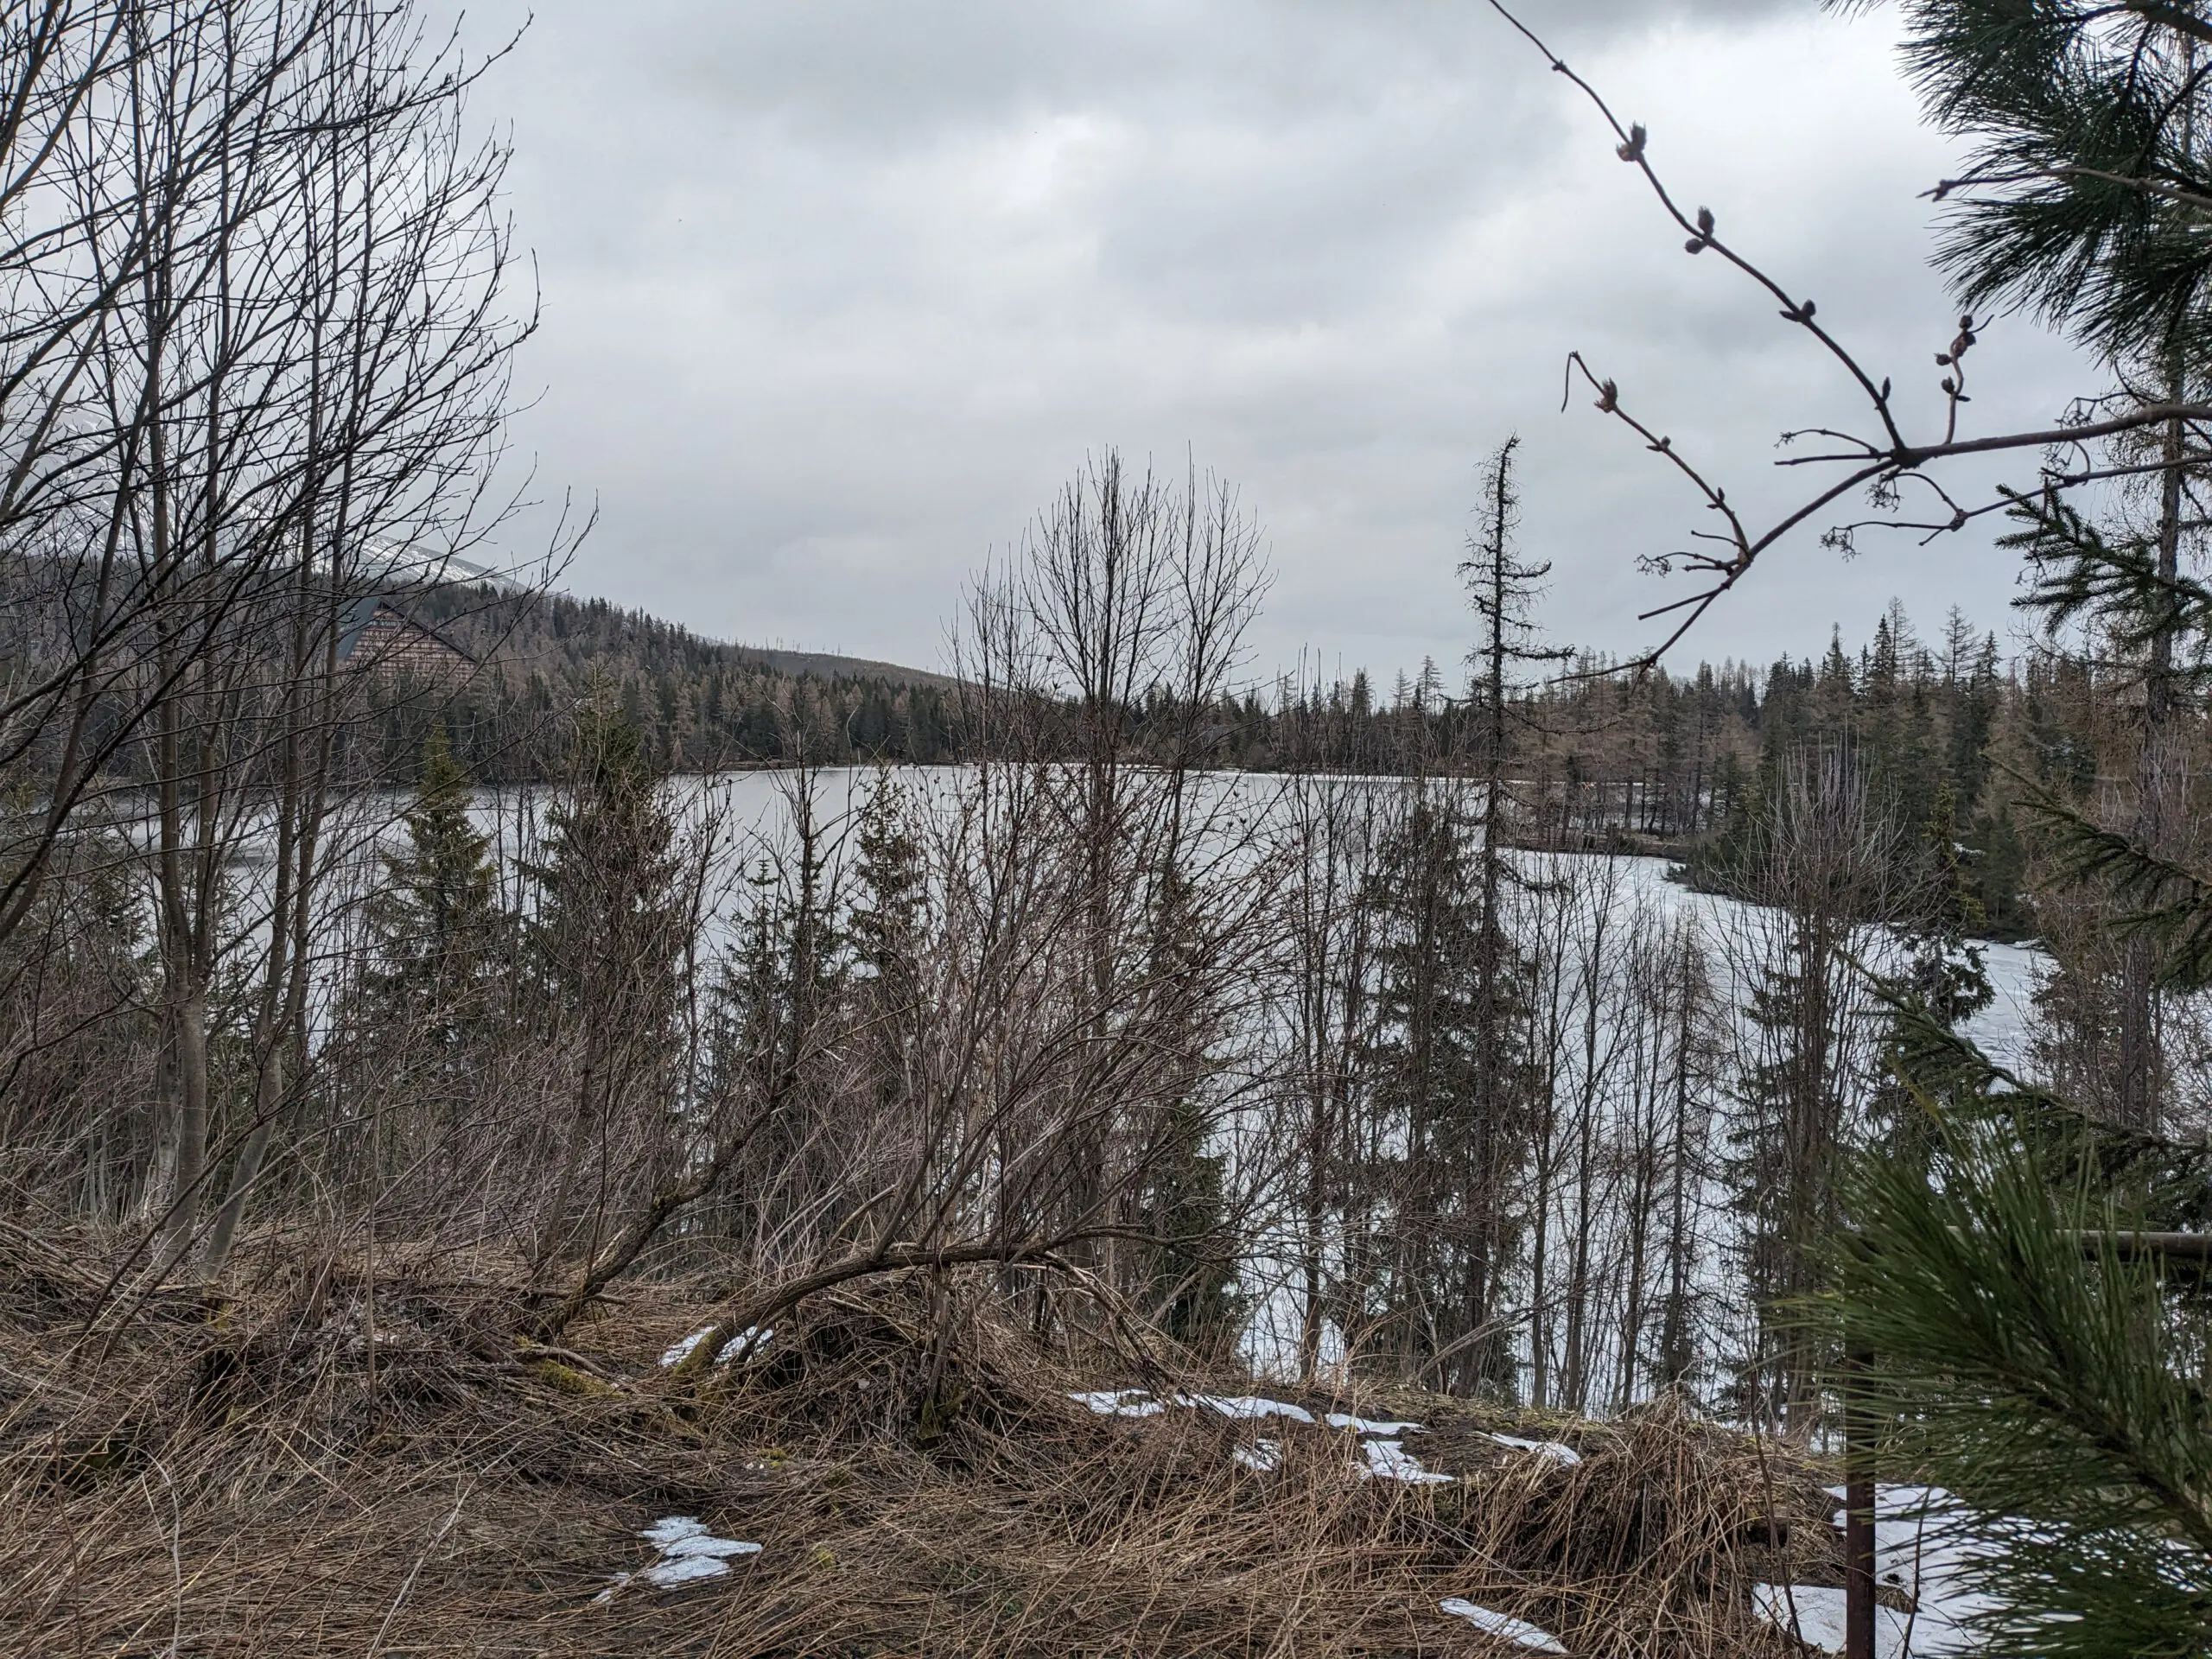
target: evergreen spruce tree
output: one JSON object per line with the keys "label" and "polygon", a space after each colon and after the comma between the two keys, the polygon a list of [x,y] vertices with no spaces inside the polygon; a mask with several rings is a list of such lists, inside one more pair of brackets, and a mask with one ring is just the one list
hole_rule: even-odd
{"label": "evergreen spruce tree", "polygon": [[1246,1304],[1237,1288],[1236,1243],[1228,1232],[1224,1154],[1212,1148],[1212,1115],[1187,1090],[1172,1101],[1160,1124],[1145,1169],[1138,1219],[1152,1242],[1147,1251],[1147,1274],[1153,1294],[1159,1300],[1158,1322],[1172,1337],[1216,1359],[1225,1357],[1241,1327]]}
{"label": "evergreen spruce tree", "polygon": [[854,1003],[857,1043],[875,1098],[886,1106],[910,1097],[916,1045],[922,1039],[925,1001],[921,956],[928,901],[921,847],[911,820],[907,795],[891,772],[879,772],[859,817],[842,945],[850,957],[849,990]]}
{"label": "evergreen spruce tree", "polygon": [[1471,1103],[1474,1092],[1474,1037],[1470,978],[1479,923],[1466,826],[1424,785],[1416,785],[1412,802],[1382,844],[1362,899],[1373,917],[1379,969],[1374,1029],[1366,1056],[1379,1120],[1389,1126],[1390,1173],[1376,1185],[1396,1196],[1377,1261],[1383,1273],[1376,1313],[1391,1319],[1409,1370],[1465,1332],[1447,1217],[1460,1198],[1479,1202],[1472,1171],[1446,1158],[1444,1123]]}
{"label": "evergreen spruce tree", "polygon": [[527,931],[526,957],[539,990],[559,1014],[610,1017],[621,1029],[640,1034],[663,1030],[673,1016],[681,935],[675,920],[678,878],[675,815],[660,797],[639,726],[631,715],[595,706],[583,714],[572,749],[568,777],[547,809],[543,852],[527,868],[537,886],[537,903]]}
{"label": "evergreen spruce tree", "polygon": [[892,1003],[910,999],[926,897],[920,847],[909,818],[907,794],[889,772],[877,774],[855,830],[852,900],[846,926],[846,938],[861,974],[880,988],[880,995]]}
{"label": "evergreen spruce tree", "polygon": [[1869,1039],[1858,957],[1868,940],[1905,918],[1895,891],[1899,842],[1846,756],[1832,751],[1790,756],[1755,829],[1747,863],[1756,873],[1745,889],[1770,918],[1755,958],[1745,1014],[1753,1039],[1749,1061],[1739,1069],[1728,1131],[1731,1199],[1742,1222],[1741,1262],[1759,1319],[1751,1351],[1742,1357],[1742,1404],[1798,1433],[1808,1431],[1818,1410],[1819,1350],[1807,1340],[1796,1308],[1826,1281],[1826,1248],[1842,1218],[1837,1198],[1837,1170],[1865,1128],[1859,1115]]}
{"label": "evergreen spruce tree", "polygon": [[[1203,1056],[1208,1033],[1187,1018],[1161,1057],[1176,1084],[1151,1129],[1136,1200],[1137,1224],[1150,1238],[1141,1268],[1164,1328],[1176,1338],[1217,1358],[1225,1355],[1243,1325],[1244,1303],[1237,1290],[1236,1267],[1239,1253],[1227,1207],[1226,1158],[1214,1145],[1215,1114],[1205,1100]],[[1150,974],[1161,986],[1172,988],[1185,977],[1194,938],[1196,893],[1181,869],[1170,866],[1157,877],[1148,919]]]}
{"label": "evergreen spruce tree", "polygon": [[677,819],[660,791],[635,721],[601,701],[585,711],[577,726],[565,778],[547,810],[542,854],[524,865],[536,893],[520,952],[529,1028],[543,1052],[556,1057],[570,1106],[550,1156],[550,1181],[533,1251],[537,1266],[578,1250],[588,1261],[605,1241],[619,1185],[665,1179],[671,1172],[624,1164],[626,1141],[664,1147],[667,1120],[681,1109],[677,1025],[684,998],[690,918]]}
{"label": "evergreen spruce tree", "polygon": [[1396,1195],[1389,1236],[1377,1252],[1379,1306],[1371,1310],[1402,1333],[1401,1358],[1408,1370],[1455,1392],[1510,1395],[1514,1385],[1510,1349],[1497,1324],[1518,1261],[1525,1219],[1518,1190],[1530,1128],[1533,1082],[1526,1059],[1526,963],[1509,946],[1487,992],[1499,1006],[1486,1011],[1481,972],[1485,931],[1478,847],[1467,817],[1441,787],[1420,785],[1402,820],[1383,842],[1363,899],[1373,917],[1378,968],[1375,1020],[1366,1059],[1381,1119],[1390,1127],[1389,1171],[1378,1173],[1380,1187]]}
{"label": "evergreen spruce tree", "polygon": [[1725,1163],[1731,1202],[1741,1225],[1739,1263],[1758,1321],[1753,1351],[1744,1356],[1737,1392],[1742,1408],[1767,1422],[1803,1432],[1813,1386],[1812,1361],[1790,1310],[1821,1287],[1822,1254],[1840,1218],[1835,1191],[1835,1169],[1844,1153],[1850,1082],[1834,1062],[1832,1010],[1836,991],[1833,943],[1806,926],[1792,924],[1782,958],[1762,968],[1742,1011],[1754,1034],[1751,1054],[1733,1081]]}
{"label": "evergreen spruce tree", "polygon": [[381,855],[385,880],[367,910],[370,954],[352,1033],[355,1040],[375,1045],[397,1037],[428,1057],[432,1092],[455,1105],[472,1083],[501,1002],[497,976],[509,953],[510,920],[499,906],[489,841],[471,822],[468,780],[452,754],[442,722],[429,730],[417,793],[404,818],[406,842]]}
{"label": "evergreen spruce tree", "polygon": [[[823,1057],[841,1038],[848,1009],[856,1015],[857,1052],[868,1055],[866,1079],[880,1106],[894,1104],[908,1089],[906,1065],[914,1027],[912,953],[919,896],[918,851],[906,836],[893,786],[881,783],[863,816],[864,874],[852,913],[845,913],[832,861],[830,830],[816,810],[811,775],[799,772],[786,795],[792,843],[779,855],[761,857],[747,875],[738,920],[739,945],[713,992],[709,1089],[714,1095],[742,1099],[758,1125],[748,1155],[765,1179],[724,1205],[723,1222],[736,1231],[760,1225],[773,1232],[797,1222],[821,1237],[833,1233],[850,1212],[849,1185],[835,1166],[839,1151],[824,1133],[823,1091],[812,1086]],[[811,1195],[837,1194],[835,1204],[815,1204]],[[859,985],[853,985],[855,955],[863,963]],[[806,1207],[802,1214],[789,1208],[794,1196]]]}

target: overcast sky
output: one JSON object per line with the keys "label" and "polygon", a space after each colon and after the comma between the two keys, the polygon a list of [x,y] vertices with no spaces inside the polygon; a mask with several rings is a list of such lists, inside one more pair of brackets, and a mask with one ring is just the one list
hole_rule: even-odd
{"label": "overcast sky", "polygon": [[[1267,673],[1309,648],[1329,664],[1376,671],[1464,656],[1470,626],[1454,580],[1484,454],[1510,431],[1525,439],[1523,551],[1556,567],[1543,618],[1560,640],[1621,653],[1655,638],[1636,613],[1683,590],[1636,570],[1637,556],[1681,546],[1700,517],[1679,482],[1580,394],[1560,412],[1562,363],[1575,348],[1747,505],[1804,482],[1770,466],[1778,429],[1850,413],[1833,368],[1717,259],[1690,257],[1588,106],[1479,0],[542,0],[519,48],[476,93],[475,113],[512,130],[512,212],[543,283],[543,326],[522,358],[516,451],[537,464],[538,493],[596,499],[601,518],[565,582],[720,637],[938,664],[963,580],[1102,445],[1179,470],[1188,454],[1235,482],[1266,528],[1275,575],[1253,669]],[[1941,416],[1935,364],[1955,312],[1928,264],[1930,185],[1948,159],[1896,73],[1891,14],[1840,20],[1803,0],[1526,0],[1525,16],[1635,121],[1670,182],[1859,347],[1924,428]],[[1951,603],[2004,630],[2012,569],[1987,543],[1877,541],[1846,564],[1806,533],[1785,545],[1690,639],[1681,659],[1817,652],[1835,622],[1856,642],[1894,594],[1931,633]],[[2025,320],[1990,328],[1975,356],[1977,422],[2042,421],[2094,378]],[[505,1],[469,7],[465,34],[481,46],[524,16]]]}

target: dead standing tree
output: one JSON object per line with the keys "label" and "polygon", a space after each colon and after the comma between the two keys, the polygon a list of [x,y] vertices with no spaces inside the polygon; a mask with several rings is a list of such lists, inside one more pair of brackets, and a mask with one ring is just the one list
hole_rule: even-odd
{"label": "dead standing tree", "polygon": [[[1527,1163],[1535,1108],[1529,1039],[1529,966],[1509,936],[1506,912],[1517,877],[1507,848],[1533,813],[1515,794],[1512,773],[1520,726],[1511,706],[1533,668],[1559,663],[1568,653],[1541,644],[1532,613],[1551,566],[1522,561],[1514,547],[1520,512],[1513,471],[1520,439],[1510,435],[1484,467],[1478,524],[1459,571],[1479,623],[1470,691],[1477,746],[1473,771],[1479,794],[1478,914],[1472,982],[1473,1095],[1466,1107],[1477,1192],[1471,1196],[1479,1230],[1468,1289],[1476,1323],[1494,1325],[1513,1271],[1516,1192]],[[1508,1368],[1501,1334],[1485,1358],[1484,1373],[1496,1377]]]}

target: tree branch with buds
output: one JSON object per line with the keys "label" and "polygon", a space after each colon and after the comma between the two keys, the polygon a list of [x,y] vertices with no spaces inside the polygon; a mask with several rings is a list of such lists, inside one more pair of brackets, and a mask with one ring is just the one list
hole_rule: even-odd
{"label": "tree branch with buds", "polygon": [[[1846,470],[1761,527],[1745,522],[1710,473],[1686,459],[1671,440],[1625,407],[1617,382],[1593,371],[1580,352],[1570,353],[1566,369],[1569,395],[1578,375],[1595,395],[1595,408],[1624,425],[1691,486],[1723,528],[1693,532],[1693,539],[1716,544],[1713,550],[1682,550],[1645,558],[1644,567],[1664,575],[1680,569],[1711,579],[1699,592],[1642,613],[1639,620],[1679,617],[1656,645],[1608,672],[1649,672],[1719,599],[1741,582],[1767,550],[1854,491],[1866,488],[1885,511],[1897,504],[1899,484],[1910,478],[1930,486],[1949,511],[1940,521],[1886,514],[1829,528],[1822,541],[1847,550],[1857,529],[1880,528],[1921,531],[1924,543],[1954,532],[2020,498],[2012,491],[1986,505],[1964,506],[1925,473],[1933,463],[1971,455],[2062,449],[2177,422],[2192,430],[2199,444],[2212,442],[2212,406],[2168,398],[2143,400],[2120,412],[2055,427],[1961,437],[1961,409],[1969,402],[1964,359],[1978,340],[1977,318],[1963,314],[1948,344],[1935,354],[1944,404],[1942,436],[1917,442],[1907,437],[1894,407],[1891,377],[1877,378],[1818,318],[1817,308],[1720,236],[1711,208],[1686,212],[1651,160],[1649,134],[1642,124],[1624,124],[1594,86],[1571,68],[1501,0],[1489,0],[1495,10],[1586,98],[1614,135],[1618,159],[1637,168],[1665,213],[1685,234],[1685,251],[1694,256],[1711,251],[1777,302],[1781,319],[1810,335],[1864,396],[1874,426],[1871,435],[1818,427],[1784,433],[1783,438],[1823,437],[1833,446],[1817,454],[1783,456],[1781,467],[1837,466]],[[2116,474],[2112,468],[2043,467],[2038,491],[2063,491]]]}

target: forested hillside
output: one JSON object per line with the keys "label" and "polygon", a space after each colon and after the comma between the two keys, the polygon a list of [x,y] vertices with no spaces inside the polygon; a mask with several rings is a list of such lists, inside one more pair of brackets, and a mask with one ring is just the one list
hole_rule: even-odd
{"label": "forested hillside", "polygon": [[641,735],[652,765],[669,773],[806,760],[816,764],[939,762],[956,754],[950,682],[940,676],[887,664],[714,642],[645,613],[557,593],[517,593],[482,587],[442,586],[397,596],[409,615],[475,660],[475,670],[432,685],[394,683],[385,698],[378,741],[396,776],[410,775],[432,717],[442,721],[454,753],[470,775],[487,783],[548,777],[558,761],[560,718],[588,702],[618,708]]}

